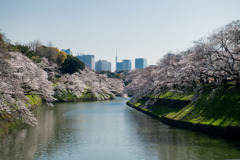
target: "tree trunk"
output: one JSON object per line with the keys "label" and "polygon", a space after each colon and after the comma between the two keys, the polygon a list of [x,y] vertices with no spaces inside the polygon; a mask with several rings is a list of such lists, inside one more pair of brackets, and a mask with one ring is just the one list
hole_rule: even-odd
{"label": "tree trunk", "polygon": [[209,79],[207,75],[206,78],[206,84],[209,84]]}
{"label": "tree trunk", "polygon": [[236,81],[236,88],[239,88],[240,87],[239,80],[238,78]]}
{"label": "tree trunk", "polygon": [[217,79],[218,78],[214,77],[214,83],[217,84]]}
{"label": "tree trunk", "polygon": [[205,85],[205,83],[202,77],[200,80],[200,82],[204,87]]}
{"label": "tree trunk", "polygon": [[227,88],[227,79],[223,79],[224,87]]}

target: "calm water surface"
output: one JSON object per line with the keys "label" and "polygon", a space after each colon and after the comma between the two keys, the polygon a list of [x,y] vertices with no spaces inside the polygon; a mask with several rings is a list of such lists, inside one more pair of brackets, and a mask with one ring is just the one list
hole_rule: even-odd
{"label": "calm water surface", "polygon": [[39,124],[37,127],[30,127],[19,132],[13,137],[0,142],[0,159],[9,160],[33,159],[38,160],[183,160],[240,159],[240,143],[235,142],[203,134],[170,127],[148,116],[125,105],[126,100],[122,99],[118,99],[113,101],[78,103],[57,103],[53,108],[45,106],[38,108],[36,114]]}

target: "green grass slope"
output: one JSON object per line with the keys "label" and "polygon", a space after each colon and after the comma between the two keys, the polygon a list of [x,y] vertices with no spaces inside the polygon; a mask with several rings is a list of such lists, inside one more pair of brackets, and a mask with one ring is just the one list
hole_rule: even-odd
{"label": "green grass slope", "polygon": [[224,86],[219,87],[215,87],[207,86],[209,87],[204,87],[203,91],[202,89],[202,94],[194,101],[185,107],[180,110],[176,112],[171,112],[167,114],[166,113],[166,117],[178,120],[188,121],[190,122],[210,125],[226,127],[227,126],[239,126],[240,128],[240,89],[239,89],[234,86],[230,86],[227,88],[222,87]]}
{"label": "green grass slope", "polygon": [[[231,84],[228,88],[224,88],[223,86],[217,87],[209,85],[204,87],[200,90],[198,92],[178,93],[171,91],[169,91],[159,96],[159,98],[169,99],[176,100],[192,100],[192,102],[185,107],[179,108],[174,108],[166,106],[153,105],[146,108],[142,108],[143,110],[148,111],[157,115],[162,116],[176,120],[187,121],[187,122],[203,124],[223,127],[230,126],[235,126],[240,127],[240,89]],[[142,107],[145,101],[139,101],[133,104],[136,107]]]}

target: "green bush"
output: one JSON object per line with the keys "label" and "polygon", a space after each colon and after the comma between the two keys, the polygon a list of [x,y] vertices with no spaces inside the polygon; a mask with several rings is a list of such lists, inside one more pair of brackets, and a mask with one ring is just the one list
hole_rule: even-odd
{"label": "green bush", "polygon": [[40,96],[38,95],[26,95],[27,99],[28,97],[28,103],[29,101],[30,105],[34,107],[35,106],[40,106],[42,104],[42,100]]}
{"label": "green bush", "polygon": [[61,68],[60,69],[62,73],[67,73],[72,74],[78,71],[79,69],[82,70],[85,68],[85,64],[76,57],[74,57],[71,55],[67,55],[67,59],[65,60],[63,64],[61,64]]}

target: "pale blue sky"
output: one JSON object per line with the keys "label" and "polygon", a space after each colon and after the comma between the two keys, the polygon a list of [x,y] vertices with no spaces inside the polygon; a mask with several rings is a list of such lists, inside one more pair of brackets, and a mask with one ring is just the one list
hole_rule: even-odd
{"label": "pale blue sky", "polygon": [[95,55],[95,60],[104,59],[112,62],[112,70],[115,70],[115,59],[116,47],[118,50],[118,60],[127,59],[132,59],[132,67],[134,67],[134,59],[142,57],[147,59],[149,65],[154,64],[166,53],[170,51],[184,50],[194,45],[192,42],[210,34],[213,30],[240,18],[240,0],[0,0],[0,29],[13,42],[17,41],[25,44],[32,40],[39,39],[45,44],[49,41],[53,42],[54,46],[63,49],[71,48],[74,53],[81,52]]}

